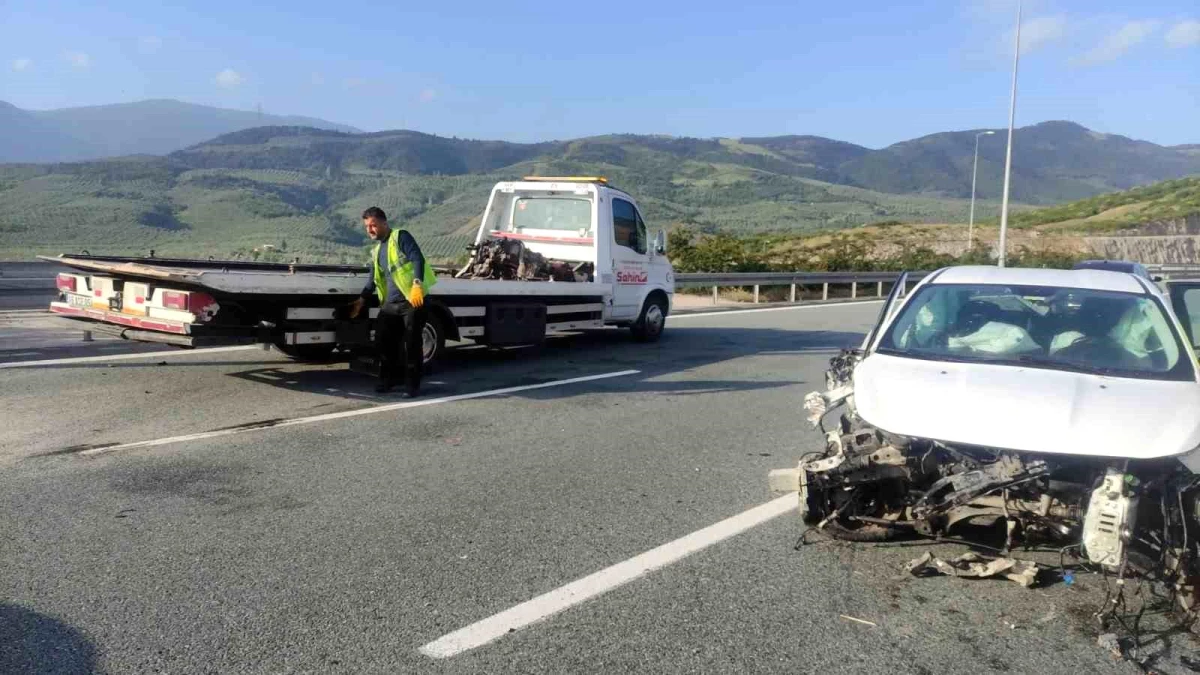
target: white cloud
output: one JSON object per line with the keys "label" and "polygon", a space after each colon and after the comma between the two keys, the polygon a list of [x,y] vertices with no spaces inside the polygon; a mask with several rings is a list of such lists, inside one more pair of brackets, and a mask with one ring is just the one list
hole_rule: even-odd
{"label": "white cloud", "polygon": [[150,54],[157,52],[164,42],[159,36],[146,36],[139,39],[138,44],[141,53]]}
{"label": "white cloud", "polygon": [[1200,45],[1200,21],[1192,20],[1187,20],[1179,23],[1172,27],[1166,34],[1166,41],[1169,46],[1173,48],[1182,48]]}
{"label": "white cloud", "polygon": [[86,69],[90,67],[91,63],[89,55],[81,52],[71,51],[64,53],[63,57],[74,67],[78,69]]}
{"label": "white cloud", "polygon": [[242,84],[246,80],[243,76],[237,72],[231,69],[225,69],[218,73],[215,78],[215,83],[222,88],[234,88]]}
{"label": "white cloud", "polygon": [[437,92],[432,89],[425,89],[420,92],[418,99],[422,103],[430,103],[434,101],[437,96]]}
{"label": "white cloud", "polygon": [[1153,20],[1128,21],[1116,31],[1106,36],[1101,43],[1081,56],[1072,61],[1079,65],[1095,65],[1116,60],[1132,48],[1142,42],[1161,26],[1161,21]]}
{"label": "white cloud", "polygon": [[[1061,40],[1067,32],[1068,22],[1065,16],[1036,17],[1021,23],[1021,54],[1025,55],[1033,52],[1042,47]],[[1006,49],[1010,55],[1014,38],[1013,31],[1009,30],[1006,36]]]}
{"label": "white cloud", "polygon": [[12,70],[19,72],[27,70],[33,65],[32,59],[23,57],[22,58],[18,58],[12,61],[11,66]]}
{"label": "white cloud", "polygon": [[320,86],[325,84],[325,79],[323,75],[318,72],[314,72],[311,77],[311,83],[315,86]]}

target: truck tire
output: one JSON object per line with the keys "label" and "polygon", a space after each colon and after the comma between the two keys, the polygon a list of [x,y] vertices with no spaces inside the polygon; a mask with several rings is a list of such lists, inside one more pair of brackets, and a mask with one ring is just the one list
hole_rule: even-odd
{"label": "truck tire", "polygon": [[666,301],[654,294],[647,298],[637,321],[629,327],[635,340],[642,342],[655,342],[660,338],[665,328],[665,322],[667,314]]}
{"label": "truck tire", "polygon": [[292,345],[281,343],[276,343],[275,347],[282,353],[293,360],[305,362],[324,362],[330,359],[334,351],[336,345],[331,343],[327,343],[303,345]]}
{"label": "truck tire", "polygon": [[427,317],[422,335],[423,357],[423,363],[426,370],[430,369],[444,351],[446,340],[446,330],[441,316],[435,312],[430,312]]}

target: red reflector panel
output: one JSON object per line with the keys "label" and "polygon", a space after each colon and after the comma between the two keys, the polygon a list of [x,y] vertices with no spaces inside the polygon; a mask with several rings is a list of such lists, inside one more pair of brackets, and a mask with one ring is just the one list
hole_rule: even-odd
{"label": "red reflector panel", "polygon": [[77,290],[76,282],[77,283],[76,278],[69,275],[61,274],[57,276],[56,282],[56,286],[59,290],[73,292]]}
{"label": "red reflector panel", "polygon": [[165,308],[186,311],[188,308],[188,294],[184,292],[169,291],[165,291],[163,295],[163,304]]}

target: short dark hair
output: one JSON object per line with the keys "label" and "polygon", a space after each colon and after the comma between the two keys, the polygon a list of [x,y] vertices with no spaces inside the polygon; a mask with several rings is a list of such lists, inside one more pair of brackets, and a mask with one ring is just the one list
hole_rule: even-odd
{"label": "short dark hair", "polygon": [[366,209],[362,214],[362,219],[365,220],[373,217],[386,223],[387,219],[386,213],[380,208],[376,206],[373,206]]}

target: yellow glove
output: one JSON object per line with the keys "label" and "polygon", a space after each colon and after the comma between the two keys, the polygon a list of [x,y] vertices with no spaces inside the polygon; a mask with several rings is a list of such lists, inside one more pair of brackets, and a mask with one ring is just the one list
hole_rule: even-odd
{"label": "yellow glove", "polygon": [[413,308],[419,308],[423,306],[424,302],[424,294],[422,286],[418,283],[414,283],[410,292],[409,301]]}

